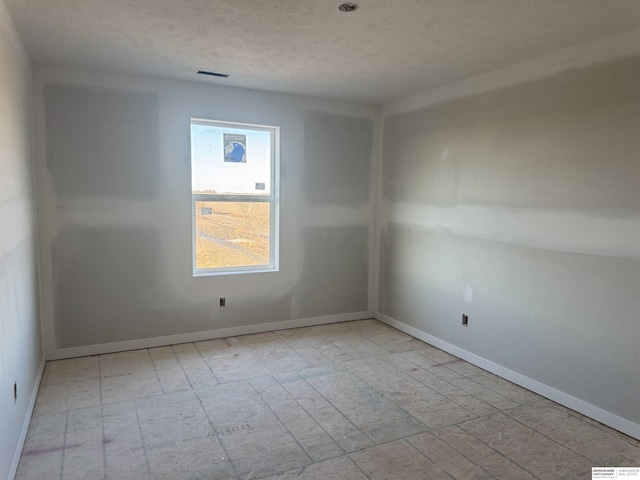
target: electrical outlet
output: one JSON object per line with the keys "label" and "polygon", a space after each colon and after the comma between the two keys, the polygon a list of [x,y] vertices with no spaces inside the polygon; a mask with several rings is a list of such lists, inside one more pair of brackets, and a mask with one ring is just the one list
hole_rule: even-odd
{"label": "electrical outlet", "polygon": [[226,298],[224,297],[220,297],[219,300],[219,306],[222,307],[226,306]]}
{"label": "electrical outlet", "polygon": [[462,325],[464,326],[468,326],[468,315],[462,314]]}
{"label": "electrical outlet", "polygon": [[17,382],[14,382],[13,390],[14,398],[14,405],[17,401]]}

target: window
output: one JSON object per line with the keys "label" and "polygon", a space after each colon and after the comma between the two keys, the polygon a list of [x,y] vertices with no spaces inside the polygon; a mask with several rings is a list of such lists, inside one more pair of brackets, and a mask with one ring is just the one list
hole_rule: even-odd
{"label": "window", "polygon": [[278,211],[279,127],[235,123],[191,118],[191,144],[193,271],[193,276],[264,271],[276,271],[278,267]]}

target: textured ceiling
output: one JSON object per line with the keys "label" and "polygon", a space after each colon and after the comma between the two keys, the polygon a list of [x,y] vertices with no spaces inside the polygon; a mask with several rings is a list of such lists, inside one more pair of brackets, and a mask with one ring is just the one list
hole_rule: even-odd
{"label": "textured ceiling", "polygon": [[[6,0],[4,1],[34,62],[58,65],[87,67],[291,93],[296,93],[379,103],[524,61],[564,48],[595,40],[640,26],[640,0],[359,0],[360,9],[349,14],[338,11],[339,0]],[[196,76],[196,70],[209,70],[231,74],[227,80]]]}

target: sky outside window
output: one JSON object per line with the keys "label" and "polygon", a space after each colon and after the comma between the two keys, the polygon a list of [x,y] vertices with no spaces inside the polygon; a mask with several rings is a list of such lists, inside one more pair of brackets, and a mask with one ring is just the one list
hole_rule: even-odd
{"label": "sky outside window", "polygon": [[[246,194],[269,195],[271,190],[271,177],[270,173],[271,153],[271,131],[224,127],[213,124],[209,125],[204,124],[192,123],[191,127],[192,193]],[[225,162],[225,134],[240,135],[246,135],[246,163]]]}

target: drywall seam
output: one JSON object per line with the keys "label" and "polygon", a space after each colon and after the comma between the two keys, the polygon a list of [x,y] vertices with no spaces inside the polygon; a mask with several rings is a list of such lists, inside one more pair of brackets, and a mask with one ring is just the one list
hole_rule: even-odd
{"label": "drywall seam", "polygon": [[[38,201],[37,188],[36,165],[36,143],[35,118],[33,96],[33,85],[32,70],[30,65],[29,72],[29,113],[31,128],[29,141],[31,150],[31,167],[30,172],[32,184],[32,197],[34,213],[33,232],[34,232],[35,264],[37,279],[37,300],[36,311],[40,336],[41,369],[35,385],[35,391],[33,401],[35,405],[42,375],[46,364],[45,347],[45,331],[42,319],[42,284],[40,238],[40,225],[38,219]],[[30,419],[33,409],[32,405],[28,416]],[[29,423],[27,421],[27,429],[25,429],[25,439]]]}
{"label": "drywall seam", "polygon": [[46,262],[46,255],[41,254],[43,246],[49,244],[49,239],[45,237],[46,232],[42,227],[40,218],[42,214],[42,204],[46,199],[46,195],[38,195],[43,184],[50,188],[48,179],[39,168],[38,159],[45,157],[46,146],[43,135],[37,133],[45,131],[44,115],[38,115],[37,106],[44,104],[44,96],[43,89],[38,86],[31,69],[31,102],[32,136],[32,172],[34,183],[34,193],[36,213],[35,229],[37,236],[36,245],[37,249],[38,287],[39,291],[38,298],[39,303],[38,307],[42,344],[44,350],[55,345],[55,332],[53,322],[46,321],[46,306],[53,301],[50,291],[43,288],[44,281],[44,275],[48,273]]}
{"label": "drywall seam", "polygon": [[[391,223],[418,230],[434,232],[444,232],[456,235],[564,252],[589,254],[640,260],[640,215],[631,212],[626,216],[614,216],[606,212],[598,212],[525,208],[507,208],[477,205],[463,205],[441,206],[401,201],[393,202],[386,201],[380,207],[381,222],[385,225]],[[545,224],[544,230],[538,227]]]}
{"label": "drywall seam", "polygon": [[375,213],[373,223],[373,246],[372,250],[373,260],[370,264],[370,271],[373,278],[369,285],[369,309],[375,312],[379,310],[380,280],[380,275],[381,267],[380,263],[381,241],[385,218],[381,213],[385,205],[383,189],[383,151],[384,125],[383,116],[381,112],[377,126],[377,130],[374,139],[375,143],[374,148],[375,159],[372,171],[372,176],[375,183],[373,200]]}
{"label": "drywall seam", "polygon": [[628,435],[640,440],[640,424],[632,422],[540,382],[490,361],[470,352],[381,313],[375,312],[374,318],[386,324],[440,349],[501,377],[558,403]]}
{"label": "drywall seam", "polygon": [[31,419],[34,409],[40,385],[46,363],[45,356],[42,355],[41,361],[35,383],[34,384],[26,414],[23,423],[20,435],[17,443],[12,462],[9,468],[7,480],[11,480],[15,477],[26,438]]}
{"label": "drywall seam", "polygon": [[567,70],[618,58],[632,56],[640,52],[640,27],[596,41],[568,48],[515,65],[476,76],[454,83],[431,89],[386,103],[382,106],[383,118],[389,115],[417,110],[432,104],[458,97],[491,91],[527,81],[552,75]]}
{"label": "drywall seam", "polygon": [[185,343],[210,340],[227,337],[252,334],[286,329],[373,318],[372,312],[368,311],[354,312],[305,318],[226,328],[196,332],[108,343],[56,349],[46,351],[46,361],[95,355]]}
{"label": "drywall seam", "polygon": [[24,65],[29,65],[30,63],[29,57],[24,46],[20,40],[20,37],[16,28],[6,7],[2,1],[0,1],[0,30],[7,32],[7,38],[11,43],[12,48],[13,48],[19,52],[19,56]]}

